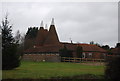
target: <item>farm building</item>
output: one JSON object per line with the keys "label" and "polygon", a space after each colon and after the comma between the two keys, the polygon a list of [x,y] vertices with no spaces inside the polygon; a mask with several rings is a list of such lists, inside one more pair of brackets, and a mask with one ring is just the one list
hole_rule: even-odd
{"label": "farm building", "polygon": [[[24,51],[23,59],[26,60],[41,61],[45,61],[58,62],[62,61],[60,60],[61,58],[60,53],[60,49],[63,49],[65,47],[69,50],[71,50],[71,55],[69,56],[73,57],[77,57],[76,50],[76,49],[78,46],[82,47],[83,52],[82,54],[82,58],[92,58],[101,59],[105,58],[107,52],[105,52],[107,51],[95,45],[87,44],[83,44],[67,43],[61,42],[60,43],[59,38],[56,31],[54,23],[54,19],[53,18],[49,29],[50,30],[44,29],[43,25],[43,21],[42,20],[41,25],[37,33],[37,35],[35,39],[34,38],[34,43],[32,42],[30,43],[33,43],[32,46],[31,46],[27,49]],[[28,42],[27,40],[26,42]]]}
{"label": "farm building", "polygon": [[80,44],[81,47],[82,45],[83,51],[83,58],[89,58],[100,59],[104,59],[107,53],[107,51],[95,45],[89,44]]}

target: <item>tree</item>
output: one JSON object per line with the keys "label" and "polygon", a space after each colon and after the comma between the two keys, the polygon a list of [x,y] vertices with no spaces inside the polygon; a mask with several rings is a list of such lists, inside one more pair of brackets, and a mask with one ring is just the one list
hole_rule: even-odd
{"label": "tree", "polygon": [[116,46],[117,49],[119,47],[120,49],[120,43],[117,43]]}
{"label": "tree", "polygon": [[29,48],[34,46],[35,45],[36,35],[37,37],[38,28],[36,27],[32,27],[34,28],[31,27],[29,28],[28,29],[28,30],[25,36],[24,46],[24,50],[25,50]]}
{"label": "tree", "polygon": [[83,50],[81,46],[78,46],[76,50],[76,53],[78,58],[82,58],[82,54]]}
{"label": "tree", "polygon": [[38,30],[38,27],[32,27],[34,28],[31,27],[29,28],[28,29],[28,30],[26,34],[25,38],[30,38],[28,39],[35,38],[36,38]]}
{"label": "tree", "polygon": [[9,24],[9,23],[7,15],[6,16],[2,21],[2,25],[1,23],[0,27],[2,31],[2,68],[3,70],[7,69],[5,70],[9,69],[13,69],[19,66],[20,65],[20,61],[19,57],[21,56],[17,55],[17,52],[16,54],[18,45],[19,44],[15,43],[15,40],[13,36],[12,35],[12,28],[11,30],[12,26],[10,25]]}
{"label": "tree", "polygon": [[120,77],[120,63],[119,65],[120,61],[120,56],[115,56],[117,57],[112,57],[108,59],[107,58],[107,62],[108,62],[106,66],[105,75],[106,79],[108,79],[113,81],[116,80],[114,81],[119,81]]}
{"label": "tree", "polygon": [[102,46],[103,49],[108,50],[110,49],[109,45],[106,45]]}
{"label": "tree", "polygon": [[14,39],[15,37],[15,42],[20,45],[17,47],[17,54],[21,56],[23,56],[24,48],[24,39],[25,35],[24,34],[22,35],[19,30],[16,32]]}
{"label": "tree", "polygon": [[61,58],[62,57],[73,57],[72,52],[72,50],[68,50],[66,46],[66,45],[63,46],[65,47],[59,50]]}
{"label": "tree", "polygon": [[16,33],[15,37],[13,38],[15,38],[15,42],[19,44],[20,44],[20,39],[21,37],[19,29]]}

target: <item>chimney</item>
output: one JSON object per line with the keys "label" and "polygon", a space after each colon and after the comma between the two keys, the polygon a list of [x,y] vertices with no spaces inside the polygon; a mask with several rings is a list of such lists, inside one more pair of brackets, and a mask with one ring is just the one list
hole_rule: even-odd
{"label": "chimney", "polygon": [[48,30],[47,23],[45,26],[45,31],[48,31],[47,28]]}
{"label": "chimney", "polygon": [[41,21],[40,27],[43,27],[43,21]]}
{"label": "chimney", "polygon": [[54,18],[52,18],[51,26],[52,25],[54,25]]}

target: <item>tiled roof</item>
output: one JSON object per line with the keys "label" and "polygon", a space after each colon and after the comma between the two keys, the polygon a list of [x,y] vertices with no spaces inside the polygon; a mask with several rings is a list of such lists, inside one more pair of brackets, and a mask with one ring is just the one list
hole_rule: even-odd
{"label": "tiled roof", "polygon": [[[75,51],[73,50],[76,50],[77,46],[76,44],[68,43],[61,43],[57,45],[47,45],[41,46],[37,46],[33,48],[31,48],[25,51],[26,52],[59,52],[60,49],[64,48],[64,44],[65,45],[67,49]],[[85,44],[79,44],[81,47],[82,45],[83,51],[88,51],[91,52],[89,51],[96,52],[105,52],[107,51],[95,45]]]}
{"label": "tiled roof", "polygon": [[99,47],[95,45],[89,44],[79,44],[81,47],[82,45],[83,51],[87,51],[100,52],[108,52],[102,48]]}
{"label": "tiled roof", "polygon": [[59,39],[54,25],[50,25],[50,27],[47,37],[46,35],[46,39],[44,41],[44,45],[48,45],[48,44],[52,45],[55,44],[53,45],[59,44]]}
{"label": "tiled roof", "polygon": [[[40,46],[36,46],[26,50],[25,52],[59,52],[60,49],[64,48],[64,44],[60,44],[56,45],[48,45]],[[75,50],[76,45],[75,47],[75,45],[68,44],[66,45],[67,49],[71,50]]]}
{"label": "tiled roof", "polygon": [[44,46],[37,46],[29,49],[24,52],[59,52],[59,50],[61,47],[61,45],[46,45]]}
{"label": "tiled roof", "polygon": [[40,28],[37,35],[36,40],[36,45],[43,45],[44,42],[48,33],[48,31],[42,27],[40,27]]}

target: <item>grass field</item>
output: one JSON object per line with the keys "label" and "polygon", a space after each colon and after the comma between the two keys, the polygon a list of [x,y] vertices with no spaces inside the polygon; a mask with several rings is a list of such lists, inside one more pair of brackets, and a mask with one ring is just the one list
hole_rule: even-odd
{"label": "grass field", "polygon": [[21,66],[13,70],[4,70],[2,76],[3,74],[2,78],[5,79],[21,79],[25,78],[38,79],[48,79],[52,77],[66,77],[70,76],[68,77],[74,76],[88,74],[92,74],[97,76],[105,74],[104,73],[104,65],[88,65],[77,63],[79,64],[75,63],[62,63],[64,62],[59,63],[45,62],[34,62],[22,61],[21,64]]}

